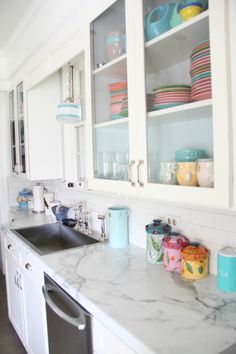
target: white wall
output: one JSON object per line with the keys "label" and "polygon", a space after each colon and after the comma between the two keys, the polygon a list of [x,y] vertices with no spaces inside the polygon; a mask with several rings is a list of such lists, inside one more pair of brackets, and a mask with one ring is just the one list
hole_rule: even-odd
{"label": "white wall", "polygon": [[1,136],[0,141],[1,141],[0,164],[0,194],[1,198],[0,207],[0,224],[6,221],[8,209],[8,201],[7,186],[6,173],[9,169],[9,127],[8,122],[6,118],[8,109],[7,93],[0,90],[0,132]]}

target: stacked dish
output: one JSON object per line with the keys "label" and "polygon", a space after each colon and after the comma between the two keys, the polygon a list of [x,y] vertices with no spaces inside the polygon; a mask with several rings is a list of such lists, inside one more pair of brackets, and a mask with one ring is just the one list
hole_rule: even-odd
{"label": "stacked dish", "polygon": [[123,99],[122,102],[119,115],[123,117],[128,117],[128,97],[127,97]]}
{"label": "stacked dish", "polygon": [[154,104],[155,94],[151,93],[147,93],[149,94],[146,94],[146,102],[147,110],[148,112],[153,110],[154,108],[153,109]]}
{"label": "stacked dish", "polygon": [[111,115],[111,119],[117,119],[122,118],[122,115],[120,115],[121,111],[121,107],[124,100],[128,98],[127,89],[127,82],[125,81],[121,82],[119,82],[112,84],[108,85],[111,97],[110,109]]}
{"label": "stacked dish", "polygon": [[182,84],[178,84],[174,85],[167,85],[158,87],[153,89],[155,93],[153,108],[154,109],[161,109],[168,108],[187,103],[189,103],[191,98],[191,86]]}
{"label": "stacked dish", "polygon": [[193,50],[190,58],[191,62],[190,67],[190,71],[192,86],[191,101],[197,101],[207,99],[212,97],[211,86],[211,77],[210,54],[210,44],[208,40],[198,44]]}

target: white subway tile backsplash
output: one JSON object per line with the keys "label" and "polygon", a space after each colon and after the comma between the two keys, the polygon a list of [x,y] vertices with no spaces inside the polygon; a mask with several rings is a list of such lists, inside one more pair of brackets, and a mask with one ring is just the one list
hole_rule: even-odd
{"label": "white subway tile backsplash", "polygon": [[227,245],[229,246],[236,247],[236,232],[230,232],[228,235],[228,243]]}
{"label": "white subway tile backsplash", "polygon": [[216,213],[218,214],[214,214],[213,223],[213,224],[215,228],[227,231],[232,231],[236,230],[236,215],[230,215],[222,214]]}
{"label": "white subway tile backsplash", "polygon": [[[151,200],[132,197],[114,195],[103,193],[98,193],[65,188],[64,184],[60,181],[44,181],[44,185],[51,191],[56,192],[56,198],[67,204],[75,204],[81,201],[89,212],[89,219],[90,227],[100,232],[100,221],[96,218],[99,213],[106,213],[109,206],[120,205],[125,205],[130,208],[129,229],[129,236],[130,242],[142,248],[146,248],[146,238],[145,225],[150,224],[155,217],[170,216],[178,217],[180,221],[178,229],[192,241],[197,241],[201,243],[210,250],[210,272],[216,274],[217,268],[217,253],[218,249],[226,245],[236,247],[236,212],[232,212],[211,210],[199,210],[199,208],[189,207],[168,203],[162,203]],[[9,197],[10,205],[16,205],[16,197],[18,193],[22,188],[31,186],[35,184],[22,178],[18,178],[14,176],[10,176],[8,181],[9,189]]]}
{"label": "white subway tile backsplash", "polygon": [[203,234],[202,232],[203,237],[203,241],[210,242],[215,244],[221,247],[225,246],[228,242],[228,234],[226,231],[214,229],[212,228],[203,228]]}
{"label": "white subway tile backsplash", "polygon": [[214,225],[214,217],[212,213],[201,211],[195,210],[191,210],[190,213],[190,217],[189,222],[192,224],[204,226],[213,227]]}

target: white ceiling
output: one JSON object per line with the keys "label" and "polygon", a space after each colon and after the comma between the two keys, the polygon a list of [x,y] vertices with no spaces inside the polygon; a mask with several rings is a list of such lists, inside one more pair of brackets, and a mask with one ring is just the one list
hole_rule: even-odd
{"label": "white ceiling", "polygon": [[0,51],[4,50],[7,44],[20,22],[23,16],[31,4],[34,0],[0,0]]}

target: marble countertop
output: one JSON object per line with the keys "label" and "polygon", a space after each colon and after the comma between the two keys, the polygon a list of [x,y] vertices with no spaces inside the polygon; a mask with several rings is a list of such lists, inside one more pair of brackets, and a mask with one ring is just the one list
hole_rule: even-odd
{"label": "marble countertop", "polygon": [[[123,249],[112,249],[107,242],[42,256],[37,255],[44,270],[50,276],[94,316],[138,354],[171,354],[180,352],[182,354],[218,354],[236,342],[236,294],[227,294],[216,289],[216,278],[213,274],[203,280],[194,282],[183,279],[180,274],[166,272],[161,265],[151,265],[146,263],[145,250],[132,245]],[[29,219],[27,223],[23,219],[16,224],[7,226],[16,227],[29,225]],[[42,223],[42,219],[37,222]],[[35,220],[33,224],[38,224]]]}

